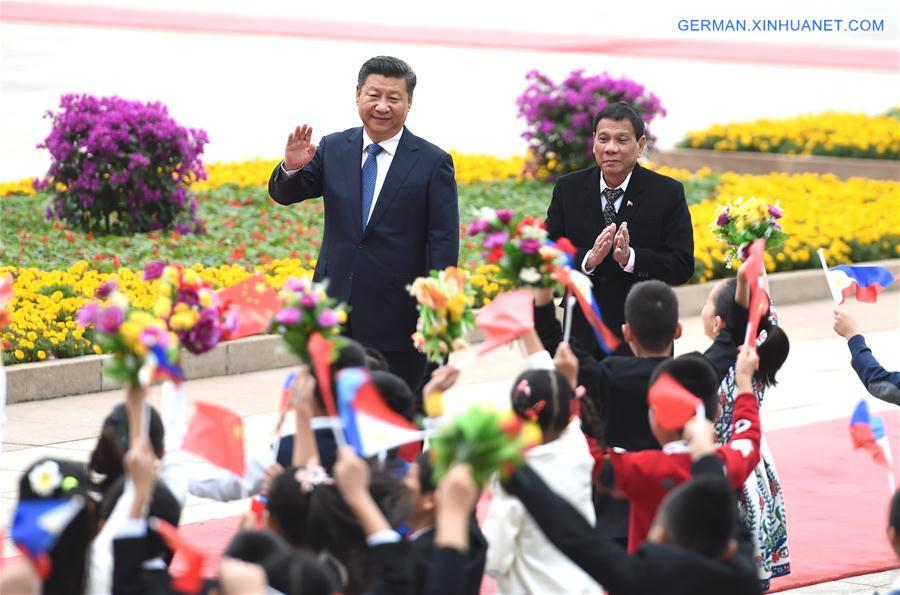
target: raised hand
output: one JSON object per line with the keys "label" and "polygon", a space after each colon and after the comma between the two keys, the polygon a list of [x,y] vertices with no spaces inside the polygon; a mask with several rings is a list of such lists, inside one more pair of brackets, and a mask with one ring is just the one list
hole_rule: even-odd
{"label": "raised hand", "polygon": [[589,270],[594,268],[605,259],[613,244],[613,240],[616,234],[616,224],[612,223],[607,227],[598,235],[585,263],[585,268]]}
{"label": "raised hand", "polygon": [[848,340],[858,334],[858,325],[856,321],[852,316],[842,309],[836,307],[834,310],[834,324],[833,328],[836,333],[845,339]]}
{"label": "raised hand", "polygon": [[579,367],[578,360],[571,348],[567,343],[560,343],[557,348],[556,354],[553,361],[556,368],[566,379],[574,390],[578,384],[577,380]]}
{"label": "raised hand", "polygon": [[630,258],[630,237],[627,225],[627,222],[623,222],[618,232],[615,236],[613,256],[614,260],[622,266],[626,266]]}
{"label": "raised hand", "polygon": [[310,162],[315,154],[316,150],[316,146],[311,142],[312,132],[312,127],[306,124],[296,127],[295,131],[290,134],[287,140],[284,156],[284,167],[288,170],[294,170],[302,168]]}

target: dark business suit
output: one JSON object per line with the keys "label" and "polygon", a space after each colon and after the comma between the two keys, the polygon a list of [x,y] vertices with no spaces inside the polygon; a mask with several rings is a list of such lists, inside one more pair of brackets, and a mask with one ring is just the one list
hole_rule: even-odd
{"label": "dark business suit", "polygon": [[[613,258],[614,244],[605,259],[591,273],[594,295],[600,307],[604,322],[617,336],[622,337],[621,325],[624,321],[624,302],[630,288],[639,281],[657,279],[674,286],[686,283],[693,275],[694,267],[692,226],[682,184],[674,179],[655,173],[636,164],[616,215],[617,231],[625,221],[630,235],[630,246],[636,251],[633,273],[625,272]],[[546,225],[550,238],[567,237],[576,246],[575,266],[580,270],[585,256],[605,226],[600,191],[600,169],[595,166],[565,175],[556,182],[547,215]],[[596,339],[580,310],[575,308],[572,333],[584,346],[597,346]]]}
{"label": "dark business suit", "polygon": [[[424,367],[424,358],[415,354],[410,335],[415,331],[417,315],[415,303],[406,288],[416,277],[427,275],[429,270],[457,264],[459,241],[458,197],[451,157],[441,149],[404,129],[365,231],[361,223],[361,169],[363,129],[359,127],[325,136],[320,142],[312,161],[289,178],[278,165],[269,180],[269,193],[276,202],[286,205],[321,196],[325,198],[324,235],[314,275],[316,282],[328,278],[328,294],[351,305],[349,332],[356,340],[385,354],[393,371],[416,389]],[[406,369],[411,360],[418,371]]]}

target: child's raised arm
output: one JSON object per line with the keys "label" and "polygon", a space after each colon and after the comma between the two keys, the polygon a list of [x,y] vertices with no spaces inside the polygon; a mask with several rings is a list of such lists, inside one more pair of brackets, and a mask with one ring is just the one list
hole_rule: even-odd
{"label": "child's raised arm", "polygon": [[312,426],[313,408],[313,395],[316,384],[316,379],[309,371],[308,366],[302,366],[292,386],[292,401],[295,411],[295,435],[293,445],[292,464],[299,467],[307,465],[313,459],[318,461],[319,455]]}

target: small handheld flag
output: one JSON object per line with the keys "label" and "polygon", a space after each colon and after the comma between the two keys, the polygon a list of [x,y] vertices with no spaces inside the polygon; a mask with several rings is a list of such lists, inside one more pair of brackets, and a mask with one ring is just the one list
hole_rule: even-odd
{"label": "small handheld flag", "polygon": [[749,248],[748,265],[746,271],[747,281],[750,287],[750,302],[748,308],[748,323],[745,338],[745,345],[754,347],[761,319],[770,309],[770,299],[765,289],[763,254],[765,250],[765,239],[760,238],[754,241]]}
{"label": "small handheld flag", "polygon": [[211,463],[232,472],[239,477],[243,477],[245,471],[243,422],[241,417],[228,409],[214,404],[197,401],[195,414],[191,420],[182,444],[182,449],[202,457]]}
{"label": "small handheld flag", "polygon": [[534,327],[533,295],[530,289],[521,289],[515,291],[502,293],[488,305],[481,309],[476,318],[476,325],[485,333],[485,340],[475,351],[460,361],[452,365],[461,370],[473,362],[476,358],[485,354],[522,336]]}
{"label": "small handheld flag", "polygon": [[873,303],[877,301],[877,296],[896,280],[893,274],[888,270],[882,267],[874,266],[840,265],[828,269],[829,283],[839,291],[842,296],[841,303],[850,295],[854,293],[858,301]]}
{"label": "small handheld flag", "polygon": [[263,333],[268,329],[270,322],[275,314],[280,308],[280,303],[277,292],[267,281],[263,275],[259,274],[247,278],[239,283],[223,289],[218,292],[220,301],[237,312],[237,325],[233,331],[227,332],[223,340],[230,340]]}
{"label": "small handheld flag", "polygon": [[702,400],[689,391],[674,379],[671,375],[664,373],[653,383],[648,392],[648,404],[653,412],[655,421],[662,427],[668,430],[677,430],[684,427],[687,422],[695,416],[699,416],[702,412],[705,417],[705,411]]}
{"label": "small handheld flag", "polygon": [[150,517],[148,521],[150,528],[157,533],[166,544],[168,548],[182,557],[187,567],[181,576],[173,578],[172,586],[176,591],[186,593],[199,593],[202,589],[203,584],[202,571],[205,558],[205,554],[192,544],[188,543],[181,535],[178,528],[163,520],[155,517]]}
{"label": "small handheld flag", "polygon": [[614,351],[621,345],[621,341],[603,321],[600,309],[591,290],[592,284],[589,278],[584,274],[572,269],[557,269],[557,280],[570,289],[589,324],[592,328],[601,350],[608,354]]}
{"label": "small handheld flag", "polygon": [[67,499],[30,500],[20,501],[16,508],[11,535],[13,541],[32,561],[38,574],[43,578],[47,577],[52,569],[49,555],[60,536],[85,505],[85,499],[81,496],[77,495]]}
{"label": "small handheld flag", "polygon": [[887,468],[887,476],[890,493],[894,494],[896,482],[890,450],[882,418],[871,416],[866,400],[860,400],[853,412],[850,422],[850,433],[855,448],[861,448],[867,451],[877,463]]}
{"label": "small handheld flag", "polygon": [[338,406],[347,442],[360,456],[368,457],[401,445],[422,440],[424,435],[420,429],[387,406],[366,372],[363,368],[349,368],[341,371],[337,377]]}

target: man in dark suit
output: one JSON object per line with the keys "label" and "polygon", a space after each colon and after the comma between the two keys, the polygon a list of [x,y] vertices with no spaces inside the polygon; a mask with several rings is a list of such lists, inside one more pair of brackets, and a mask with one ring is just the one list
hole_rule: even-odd
{"label": "man in dark suit", "polygon": [[[637,162],[645,147],[644,122],[628,104],[620,102],[604,107],[594,118],[594,154],[597,166],[570,173],[560,178],[555,185],[546,221],[550,238],[567,237],[577,248],[576,265],[591,277],[594,295],[606,324],[621,339],[625,299],[630,288],[638,281],[656,279],[672,285],[680,285],[690,280],[694,270],[692,226],[682,183],[641,167]],[[576,307],[571,334],[584,347],[592,346],[597,355],[601,354],[592,331],[580,310]]]}
{"label": "man in dark suit", "polygon": [[405,62],[396,58],[381,56],[366,61],[359,73],[355,99],[363,126],[324,136],[317,147],[311,142],[312,128],[304,123],[288,136],[284,160],[273,172],[269,182],[269,193],[276,202],[287,205],[322,196],[325,205],[324,236],[313,280],[328,279],[328,294],[350,304],[352,310],[347,331],[356,341],[383,352],[393,372],[405,380],[413,390],[418,390],[425,368],[425,358],[414,349],[411,339],[418,318],[415,303],[406,288],[416,277],[425,275],[431,270],[457,264],[459,239],[458,200],[452,158],[440,148],[412,134],[404,125],[411,106],[417,76]]}

